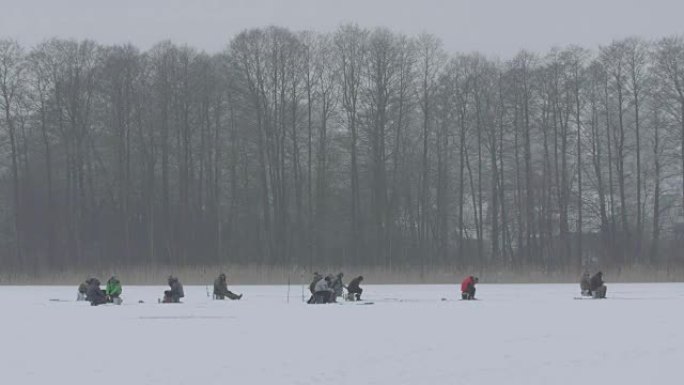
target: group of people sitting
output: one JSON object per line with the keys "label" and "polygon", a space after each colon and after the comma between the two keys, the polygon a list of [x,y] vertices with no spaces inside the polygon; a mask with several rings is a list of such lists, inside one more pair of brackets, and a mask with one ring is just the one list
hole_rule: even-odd
{"label": "group of people sitting", "polygon": [[[309,286],[311,296],[307,303],[312,304],[323,304],[336,302],[338,297],[342,297],[346,300],[353,301],[360,301],[363,291],[360,286],[364,276],[359,276],[350,281],[348,285],[343,284],[343,273],[338,273],[335,277],[331,274],[324,277],[316,271]],[[100,287],[100,281],[96,278],[89,278],[79,285],[77,301],[88,301],[93,306],[109,303],[121,304],[122,285],[120,281],[115,275],[108,280],[104,291]],[[581,295],[596,298],[606,298],[607,288],[603,280],[603,273],[599,271],[591,277],[588,271],[583,274],[580,283]],[[213,299],[218,300],[228,299],[233,300],[238,300],[242,299],[242,294],[236,294],[228,289],[226,274],[222,273],[214,280],[213,293]],[[184,296],[183,286],[177,277],[169,276],[168,280],[169,290],[164,291],[163,303],[179,303]],[[468,276],[461,283],[461,300],[474,300],[476,291],[475,285],[479,282],[478,277]],[[346,288],[347,294],[343,293]]]}
{"label": "group of people sitting", "polygon": [[[599,271],[591,277],[589,272],[584,272],[580,281],[581,295],[594,298],[606,298],[607,288],[603,280],[603,273]],[[462,300],[474,300],[476,291],[475,286],[479,281],[478,277],[468,276],[461,283],[461,290]]]}
{"label": "group of people sitting", "polygon": [[[335,277],[331,274],[324,277],[319,273],[315,271],[312,281],[309,286],[311,296],[307,303],[310,304],[323,304],[336,302],[338,297],[342,297],[347,300],[352,301],[360,301],[363,290],[359,285],[363,280],[363,276],[359,276],[355,278],[346,286],[343,282],[343,273],[338,273]],[[348,294],[343,293],[345,288]]]}
{"label": "group of people sitting", "polygon": [[88,301],[93,306],[109,303],[113,303],[118,305],[122,303],[121,295],[122,291],[122,286],[120,280],[113,275],[107,282],[105,290],[102,290],[100,286],[101,282],[96,278],[89,278],[79,285],[78,290],[77,301]]}
{"label": "group of people sitting", "polygon": [[600,270],[597,273],[590,277],[589,272],[584,272],[580,281],[581,295],[596,298],[606,298],[607,288],[603,280],[603,274]]}
{"label": "group of people sitting", "polygon": [[[239,300],[242,298],[242,294],[235,294],[227,288],[227,278],[225,273],[221,273],[214,281],[213,292],[213,299],[218,300],[223,300],[227,298],[231,300]],[[184,293],[182,285],[177,277],[170,276],[168,279],[168,284],[171,289],[164,292],[164,299],[160,302],[165,303],[179,303],[180,299],[184,297]]]}
{"label": "group of people sitting", "polygon": [[[77,297],[77,301],[88,301],[93,306],[109,303],[120,304],[122,303],[121,295],[122,291],[122,286],[120,281],[116,276],[112,276],[108,281],[104,290],[100,288],[101,282],[96,278],[89,278],[79,285]],[[168,279],[169,290],[165,290],[163,298],[158,302],[165,303],[179,303],[184,296],[184,291],[183,286],[179,279],[171,274]],[[227,298],[233,300],[238,300],[242,298],[242,294],[236,294],[228,290],[226,274],[222,273],[214,280],[213,298],[217,300],[222,300]]]}

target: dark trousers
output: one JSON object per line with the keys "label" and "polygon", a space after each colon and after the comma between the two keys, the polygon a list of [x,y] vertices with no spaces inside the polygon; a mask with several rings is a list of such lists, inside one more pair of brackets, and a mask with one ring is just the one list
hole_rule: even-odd
{"label": "dark trousers", "polygon": [[348,289],[348,293],[354,295],[356,299],[356,300],[360,300],[361,294],[362,296],[363,289],[359,287],[351,287],[349,288]]}
{"label": "dark trousers", "polygon": [[115,298],[119,298],[119,295],[107,295],[106,298],[106,302],[109,303],[113,303]]}
{"label": "dark trousers", "polygon": [[172,291],[168,290],[164,292],[164,298],[162,302],[165,303],[179,303],[180,301],[180,297],[172,295]]}
{"label": "dark trousers", "polygon": [[315,292],[311,298],[308,303],[311,304],[323,304],[331,302],[331,294],[333,294],[329,291],[317,291],[319,292]]}
{"label": "dark trousers", "polygon": [[240,299],[240,296],[235,294],[229,290],[224,293],[215,293],[214,295],[216,300],[224,300],[226,297],[232,300],[235,300]]}
{"label": "dark trousers", "polygon": [[92,306],[95,306],[107,303],[107,298],[104,296],[99,296],[92,298],[91,301],[90,300]]}
{"label": "dark trousers", "polygon": [[597,288],[593,291],[592,296],[594,298],[605,298],[606,296],[607,288],[605,285],[601,285],[601,286]]}
{"label": "dark trousers", "polygon": [[474,287],[470,287],[468,291],[464,292],[462,292],[462,299],[465,300],[471,300],[475,298],[475,294],[476,290]]}

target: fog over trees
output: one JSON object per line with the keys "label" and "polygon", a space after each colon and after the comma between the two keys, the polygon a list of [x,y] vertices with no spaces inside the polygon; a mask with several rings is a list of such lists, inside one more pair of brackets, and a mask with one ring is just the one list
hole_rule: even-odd
{"label": "fog over trees", "polygon": [[213,55],[164,41],[144,53],[132,45],[104,46],[92,41],[50,40],[29,49],[4,38],[0,46],[0,270],[24,272],[104,266],[188,266],[241,264],[290,267],[344,266],[423,270],[446,268],[580,272],[585,266],[668,269],[684,265],[684,37],[674,36],[655,41],[627,38],[593,49],[571,46],[538,53],[523,51],[511,58],[493,59],[481,55],[446,52],[432,35],[406,36],[387,30],[344,25],[332,34],[292,31],[277,27],[246,30],[233,38],[222,53]]}

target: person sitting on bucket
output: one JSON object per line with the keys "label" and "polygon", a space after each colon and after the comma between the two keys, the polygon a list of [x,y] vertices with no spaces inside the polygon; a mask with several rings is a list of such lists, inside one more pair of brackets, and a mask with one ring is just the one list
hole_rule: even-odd
{"label": "person sitting on bucket", "polygon": [[602,278],[604,274],[600,271],[590,278],[590,290],[592,294],[593,298],[605,298],[606,296],[607,289]]}
{"label": "person sitting on bucket", "polygon": [[332,280],[331,276],[326,276],[326,277],[318,281],[315,286],[314,299],[312,303],[317,304],[324,304],[332,302],[333,291],[330,286]]}
{"label": "person sitting on bucket", "polygon": [[361,296],[363,292],[363,289],[359,287],[360,283],[364,280],[363,276],[358,276],[350,281],[349,285],[347,287],[348,294],[349,294],[351,299],[357,301],[361,300]]}
{"label": "person sitting on bucket", "polygon": [[590,275],[588,272],[584,272],[581,279],[580,283],[581,295],[584,296],[592,296],[592,293],[590,281]]}
{"label": "person sitting on bucket", "polygon": [[88,282],[88,287],[86,300],[89,301],[92,306],[95,306],[107,303],[107,298],[105,292],[101,290],[100,285],[100,281],[96,278],[91,278],[85,282]]}
{"label": "person sitting on bucket", "polygon": [[315,287],[316,283],[322,279],[323,279],[323,277],[320,273],[316,272],[314,272],[312,280],[309,286],[309,287],[311,294],[314,294],[315,292]]}
{"label": "person sitting on bucket", "polygon": [[85,301],[87,296],[88,286],[87,280],[80,284],[78,288],[77,301]]}
{"label": "person sitting on bucket", "polygon": [[317,272],[314,272],[313,278],[309,286],[311,296],[307,303],[311,304],[315,303],[315,297],[314,295],[316,291],[316,285],[319,281],[323,279],[322,275]]}
{"label": "person sitting on bucket", "polygon": [[183,287],[178,278],[169,275],[168,282],[169,287],[170,285],[170,290],[166,290],[164,293],[164,298],[162,302],[165,303],[179,303],[180,299],[184,297]]}
{"label": "person sitting on bucket", "polygon": [[336,302],[336,298],[338,297],[342,297],[345,286],[343,282],[343,276],[344,276],[342,272],[341,272],[337,274],[337,275],[332,281],[331,287],[333,291],[333,295],[332,302]]}
{"label": "person sitting on bucket", "polygon": [[221,273],[214,282],[214,287],[213,291],[214,299],[220,300],[224,300],[226,297],[232,300],[239,300],[242,298],[242,294],[238,295],[228,290],[227,285],[227,279],[225,273]]}
{"label": "person sitting on bucket", "polygon": [[475,286],[480,280],[476,277],[472,276],[468,276],[462,281],[461,285],[462,299],[465,300],[471,300],[475,299],[475,293],[476,291]]}
{"label": "person sitting on bucket", "polygon": [[122,292],[122,288],[120,280],[116,276],[112,276],[108,281],[106,287],[106,291],[107,301],[112,303],[119,304],[122,302],[120,296]]}

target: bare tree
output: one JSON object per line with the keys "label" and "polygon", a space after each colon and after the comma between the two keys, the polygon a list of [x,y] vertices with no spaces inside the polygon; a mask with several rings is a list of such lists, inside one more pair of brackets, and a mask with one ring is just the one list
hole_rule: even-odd
{"label": "bare tree", "polygon": [[433,269],[479,270],[481,274],[502,269],[535,269],[572,274],[592,263],[616,269],[648,264],[666,269],[681,263],[678,253],[684,191],[684,44],[679,36],[652,43],[635,38],[617,41],[594,52],[573,46],[538,54],[523,51],[508,61],[491,60],[477,54],[447,55],[434,35],[404,36],[385,29],[368,30],[347,24],[331,34],[296,33],[281,27],[246,30],[231,40],[226,51],[213,55],[165,41],[144,52],[131,45],[107,46],[90,41],[48,40],[27,52],[12,40],[0,40],[0,142],[7,160],[0,169],[8,187],[0,192],[0,256],[10,271],[82,267],[86,269],[109,266],[242,264],[316,269],[320,267],[414,269],[425,277]]}
{"label": "bare tree", "polygon": [[355,25],[347,25],[340,28],[335,37],[335,42],[337,49],[339,70],[341,75],[342,91],[342,105],[345,111],[347,125],[351,137],[350,146],[351,212],[351,260],[357,263],[360,262],[360,249],[364,243],[362,225],[360,218],[361,214],[361,204],[359,180],[358,149],[359,134],[358,133],[360,85],[362,78],[363,66],[366,60],[367,40],[368,32]]}
{"label": "bare tree", "polygon": [[17,131],[17,118],[20,100],[22,98],[25,64],[22,49],[16,41],[8,40],[0,40],[0,79],[1,105],[3,113],[4,122],[7,129],[10,141],[10,150],[13,193],[13,230],[15,242],[15,258],[13,263],[16,267],[22,260],[22,238],[20,218],[21,194],[19,187],[19,177]]}

